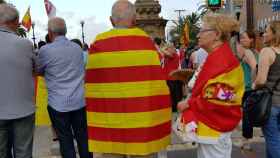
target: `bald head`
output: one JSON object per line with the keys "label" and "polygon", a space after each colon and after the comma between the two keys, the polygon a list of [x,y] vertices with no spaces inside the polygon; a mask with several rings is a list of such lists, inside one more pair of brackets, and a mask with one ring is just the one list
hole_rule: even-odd
{"label": "bald head", "polygon": [[132,3],[127,0],[118,0],[118,1],[114,3],[113,8],[112,6],[111,20],[113,24],[113,25],[118,26],[125,26],[130,27],[126,25],[132,25],[130,24],[134,23],[136,16],[136,11],[135,7]]}
{"label": "bald head", "polygon": [[16,8],[13,6],[9,4],[0,4],[0,23],[4,24],[3,23],[11,22],[19,18],[19,14]]}
{"label": "bald head", "polygon": [[0,4],[0,26],[9,28],[11,30],[15,32],[19,25],[19,13],[17,9],[13,6],[9,4]]}
{"label": "bald head", "polygon": [[53,17],[55,18],[51,18],[48,22],[48,30],[52,33],[57,35],[61,35],[65,36],[67,32],[66,24],[64,20],[65,19],[63,19],[59,17]]}

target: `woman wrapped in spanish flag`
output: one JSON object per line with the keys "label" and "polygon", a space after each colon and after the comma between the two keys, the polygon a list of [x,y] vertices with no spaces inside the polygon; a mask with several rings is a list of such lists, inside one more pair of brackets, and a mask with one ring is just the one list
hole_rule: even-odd
{"label": "woman wrapped in spanish flag", "polygon": [[204,17],[202,27],[198,35],[199,46],[205,49],[209,54],[206,60],[196,73],[196,80],[192,89],[192,94],[189,99],[178,104],[178,108],[182,111],[181,121],[182,125],[184,138],[189,139],[199,144],[198,149],[198,158],[230,158],[231,156],[232,145],[231,140],[231,133],[239,123],[242,115],[241,110],[241,102],[244,91],[244,83],[243,70],[230,45],[231,32],[238,31],[239,27],[238,22],[229,16],[217,14],[209,14]]}

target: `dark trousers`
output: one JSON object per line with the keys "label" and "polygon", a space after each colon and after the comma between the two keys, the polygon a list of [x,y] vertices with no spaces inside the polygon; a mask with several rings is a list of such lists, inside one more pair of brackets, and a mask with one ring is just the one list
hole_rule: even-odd
{"label": "dark trousers", "polygon": [[86,113],[85,108],[80,109],[75,111],[65,112],[59,112],[52,108],[53,107],[48,106],[48,110],[51,121],[55,131],[57,134],[60,146],[60,150],[62,158],[76,158],[76,154],[74,146],[74,142],[73,139],[75,138],[77,142],[80,158],[92,158],[92,156],[89,152],[88,147],[88,141],[87,126]]}
{"label": "dark trousers", "polygon": [[11,154],[11,145],[13,149],[13,154],[14,158],[32,158],[33,140],[35,121],[35,115],[33,114],[26,117],[17,119],[9,120],[0,120],[0,157],[3,158],[10,158]]}
{"label": "dark trousers", "polygon": [[249,91],[245,91],[244,95],[243,93],[242,103],[243,111],[242,126],[242,133],[243,137],[247,138],[248,139],[252,138],[253,136],[253,126],[248,113],[247,110],[248,112],[248,107],[244,106],[244,103],[249,95],[250,95],[250,92]]}
{"label": "dark trousers", "polygon": [[178,102],[180,102],[182,100],[183,96],[182,85],[183,87],[183,82],[178,80],[167,80],[167,84],[169,88],[171,98],[172,110],[173,112],[177,112],[177,106]]}
{"label": "dark trousers", "polygon": [[12,132],[13,134],[11,127],[10,128],[8,134],[8,146],[7,157],[9,158],[13,158],[13,150],[12,152],[13,148],[13,137]]}

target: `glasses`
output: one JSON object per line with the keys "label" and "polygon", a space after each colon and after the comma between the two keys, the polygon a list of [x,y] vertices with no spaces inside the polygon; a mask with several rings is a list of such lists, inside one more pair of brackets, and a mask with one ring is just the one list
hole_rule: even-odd
{"label": "glasses", "polygon": [[200,33],[212,31],[217,31],[214,29],[202,29],[198,32]]}

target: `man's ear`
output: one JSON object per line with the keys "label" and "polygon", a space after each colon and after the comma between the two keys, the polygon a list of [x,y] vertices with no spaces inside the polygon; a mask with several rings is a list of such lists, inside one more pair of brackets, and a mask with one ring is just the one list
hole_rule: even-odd
{"label": "man's ear", "polygon": [[113,27],[115,27],[115,24],[113,19],[110,15],[110,20]]}
{"label": "man's ear", "polygon": [[132,18],[132,27],[136,26],[136,16],[135,14]]}
{"label": "man's ear", "polygon": [[53,34],[48,28],[48,33],[49,39],[52,43],[54,39],[53,38]]}

